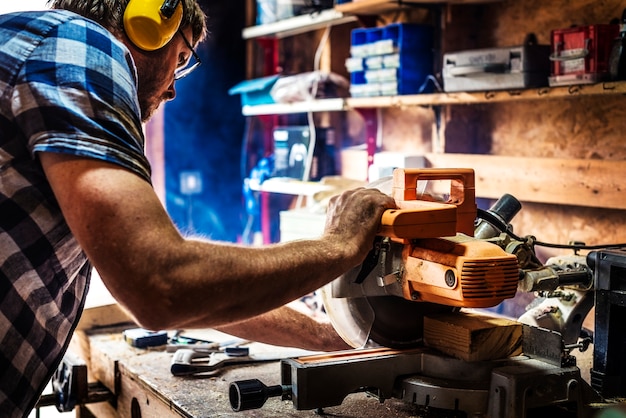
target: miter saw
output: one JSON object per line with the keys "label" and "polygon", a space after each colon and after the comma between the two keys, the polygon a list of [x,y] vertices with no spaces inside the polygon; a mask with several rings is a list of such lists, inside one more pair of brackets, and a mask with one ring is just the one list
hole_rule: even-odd
{"label": "miter saw", "polygon": [[[585,246],[578,244],[572,256],[550,259],[543,265],[534,253],[535,237],[517,237],[508,223],[522,207],[514,197],[506,194],[487,211],[479,211],[475,204],[474,173],[472,169],[395,169],[393,177],[369,185],[395,197],[398,208],[383,213],[380,234],[364,263],[341,276],[322,289],[324,305],[336,330],[355,350],[284,360],[281,365],[282,385],[268,387],[256,379],[231,383],[230,390],[231,405],[235,411],[261,407],[270,395],[293,401],[294,408],[305,410],[338,405],[352,392],[367,391],[382,401],[395,397],[415,405],[424,417],[434,410],[438,415],[499,418],[530,417],[554,409],[565,416],[582,417],[592,416],[601,407],[626,396],[626,333],[620,325],[626,318],[626,250],[602,248],[583,256],[577,252]],[[486,361],[470,362],[451,357],[424,346],[424,316],[471,308],[489,308],[515,296],[517,292],[537,292],[536,305],[519,319],[523,324],[522,355]],[[586,350],[593,340],[594,354],[590,383],[583,379],[571,350]],[[594,334],[583,329],[582,322],[595,303],[596,313]]]}

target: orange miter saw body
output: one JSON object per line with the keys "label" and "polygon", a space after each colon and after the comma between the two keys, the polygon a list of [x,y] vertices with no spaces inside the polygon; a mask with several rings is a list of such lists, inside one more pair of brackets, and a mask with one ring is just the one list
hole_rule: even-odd
{"label": "orange miter saw body", "polygon": [[483,308],[495,306],[504,300],[515,296],[519,275],[517,258],[490,242],[473,238],[476,210],[473,169],[395,169],[393,179],[388,178],[369,185],[395,197],[398,208],[385,211],[381,219],[381,226],[375,247],[363,264],[347,272],[322,289],[322,297],[331,322],[346,342],[354,347],[363,347],[371,342],[395,348],[412,346],[421,343],[423,316],[430,313],[449,311],[460,307]]}
{"label": "orange miter saw body", "polygon": [[[404,273],[402,277],[403,297],[408,300],[430,302],[459,307],[481,308],[494,306],[515,295],[519,278],[517,260],[515,256],[507,253],[496,245],[472,238],[476,216],[474,173],[473,169],[395,169],[393,177],[392,195],[400,209],[383,214],[381,234],[403,242]],[[431,195],[418,193],[417,186],[421,180],[450,180],[449,196],[446,202],[421,201],[424,195],[431,199]]]}
{"label": "orange miter saw body", "polygon": [[504,300],[515,296],[519,277],[517,258],[494,244],[479,240],[459,234],[455,237],[446,238],[417,240],[405,245],[403,254],[405,271],[403,277],[403,297],[408,300],[430,302],[458,307],[483,308],[495,306]]}

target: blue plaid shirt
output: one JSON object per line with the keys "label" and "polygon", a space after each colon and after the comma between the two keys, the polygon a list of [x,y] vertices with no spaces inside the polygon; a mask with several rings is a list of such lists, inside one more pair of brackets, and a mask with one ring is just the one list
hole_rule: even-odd
{"label": "blue plaid shirt", "polygon": [[121,165],[150,182],[150,169],[144,151],[134,65],[127,49],[102,27],[75,14],[64,11],[47,11],[7,14],[0,17],[0,417],[20,417],[28,414],[62,358],[81,313],[88,287],[91,266],[66,224],[36,156],[40,152],[57,152],[102,160]]}

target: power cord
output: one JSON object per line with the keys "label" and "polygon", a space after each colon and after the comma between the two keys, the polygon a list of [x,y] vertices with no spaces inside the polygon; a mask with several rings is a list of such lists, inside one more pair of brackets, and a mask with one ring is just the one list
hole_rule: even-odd
{"label": "power cord", "polygon": [[[533,240],[533,245],[551,248],[579,250],[594,250],[610,248],[626,248],[626,243],[591,245],[585,245],[580,243],[564,244],[549,243],[536,240]],[[509,226],[504,223],[488,211],[479,208],[477,211],[478,218],[485,220],[494,227],[510,236],[512,238],[519,241],[526,241],[526,239],[518,236],[512,232]]]}

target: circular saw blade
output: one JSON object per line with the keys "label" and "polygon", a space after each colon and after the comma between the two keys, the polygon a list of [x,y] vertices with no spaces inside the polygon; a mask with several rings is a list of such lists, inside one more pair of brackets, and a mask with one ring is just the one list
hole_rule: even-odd
{"label": "circular saw blade", "polygon": [[[321,289],[322,300],[330,320],[338,334],[351,346],[357,348],[373,346],[384,346],[392,348],[407,348],[421,345],[423,336],[423,316],[432,313],[453,311],[452,307],[430,303],[409,301],[403,298],[398,283],[395,289],[386,289],[379,283],[380,279],[394,275],[396,271],[402,270],[402,245],[393,244],[385,248],[385,261],[377,259],[375,268],[368,272],[364,280],[360,281],[362,265],[355,267]],[[386,177],[368,185],[369,188],[375,188],[390,195],[393,183],[392,177]]]}
{"label": "circular saw blade", "polygon": [[[333,297],[331,285],[327,285],[322,290],[322,299],[327,313],[334,328],[344,341],[355,348],[382,346],[393,348],[408,348],[421,345],[423,340],[423,320],[425,315],[442,312],[451,312],[454,308],[447,306],[423,302],[415,302],[406,300],[398,296],[390,295],[385,296]],[[344,275],[335,280],[344,280]]]}

